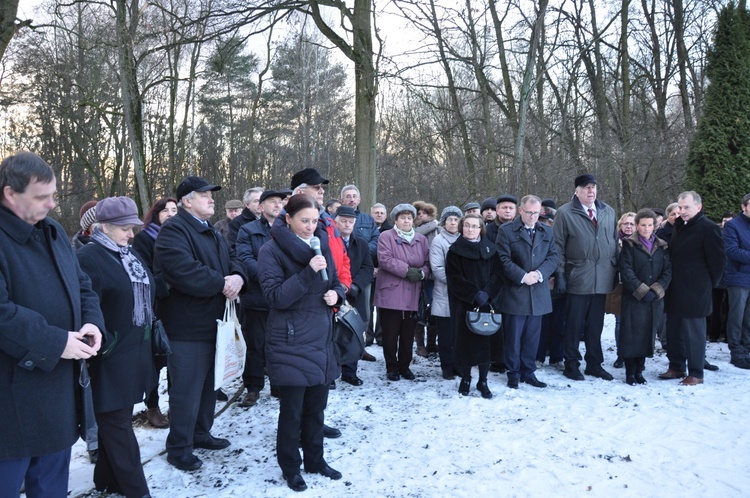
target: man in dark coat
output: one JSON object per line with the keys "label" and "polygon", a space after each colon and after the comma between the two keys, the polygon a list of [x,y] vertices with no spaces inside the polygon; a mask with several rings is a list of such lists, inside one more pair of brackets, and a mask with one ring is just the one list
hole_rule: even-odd
{"label": "man in dark coat", "polygon": [[518,200],[517,197],[511,194],[502,194],[496,198],[496,215],[493,221],[486,223],[486,236],[490,241],[495,242],[497,239],[498,232],[500,226],[511,221],[516,217]]}
{"label": "man in dark coat", "polygon": [[[363,291],[371,285],[374,269],[367,241],[362,237],[356,235],[357,212],[349,206],[341,205],[335,214],[335,222],[344,242],[350,262],[350,269],[352,277],[352,284],[346,295],[348,300],[357,310],[364,322],[368,320],[368,311],[369,296]],[[354,386],[360,386],[364,382],[356,376],[358,362],[342,365],[342,380]]]}
{"label": "man in dark coat", "polygon": [[[369,301],[370,303],[370,310],[368,324],[368,328],[366,334],[366,346],[372,345],[376,341],[380,346],[382,338],[382,327],[379,321],[376,324],[374,318],[375,317],[374,292],[371,292]],[[370,214],[373,218],[380,234],[393,228],[393,226],[388,219],[386,206],[381,203],[376,203],[370,209]],[[373,259],[374,268],[373,281],[371,285],[371,290],[375,288],[376,282],[378,264],[377,257],[377,253],[375,253]]]}
{"label": "man in dark coat", "polygon": [[547,386],[535,377],[535,361],[541,330],[542,316],[552,311],[552,302],[547,282],[557,267],[557,254],[552,229],[538,222],[541,206],[541,199],[530,194],[522,199],[520,205],[520,216],[511,222],[501,226],[498,233],[497,242],[498,251],[506,281],[500,292],[499,311],[503,313],[503,329],[505,360],[509,387],[518,388],[519,380],[534,387],[543,388]]}
{"label": "man in dark coat", "polygon": [[555,284],[557,292],[566,293],[566,318],[564,342],[565,376],[573,380],[582,381],[584,377],[580,370],[581,355],[579,349],[580,337],[583,333],[586,349],[586,374],[609,381],[614,378],[602,368],[603,358],[601,343],[606,295],[612,291],[615,285],[618,241],[615,212],[610,206],[597,199],[598,189],[595,177],[589,174],[583,174],[575,178],[575,196],[557,211],[553,229],[559,258]]}
{"label": "man in dark coat", "polygon": [[282,209],[282,202],[287,193],[267,189],[261,194],[260,203],[261,218],[240,227],[237,237],[236,250],[237,256],[244,267],[248,281],[246,288],[240,296],[240,300],[243,311],[240,315],[243,333],[247,344],[247,353],[243,380],[247,393],[239,404],[243,407],[250,407],[256,404],[265,382],[265,338],[269,307],[261,291],[258,277],[259,271],[257,259],[262,246],[271,239],[271,226]]}
{"label": "man in dark coat", "polygon": [[0,165],[0,307],[0,359],[2,400],[0,410],[0,496],[17,496],[25,481],[26,497],[67,497],[71,448],[78,438],[76,360],[88,359],[100,350],[104,325],[97,295],[92,290],[90,280],[81,270],[69,241],[62,226],[46,216],[55,206],[56,179],[53,171],[45,161],[33,153],[21,152],[5,159]]}
{"label": "man in dark coat", "polygon": [[203,463],[193,453],[193,448],[222,449],[230,445],[228,440],[214,437],[209,433],[213,423],[216,394],[214,387],[214,363],[217,320],[223,318],[226,299],[235,299],[244,285],[244,270],[223,238],[207,220],[215,213],[212,193],[222,187],[210,184],[200,177],[189,176],[179,184],[176,191],[179,207],[178,214],[163,225],[156,240],[154,265],[170,286],[169,296],[159,301],[159,314],[171,342],[172,353],[168,361],[171,382],[170,393],[170,430],[166,443],[168,462],[181,470],[197,470]]}
{"label": "man in dark coat", "polygon": [[682,381],[682,385],[694,385],[703,383],[706,341],[706,318],[712,311],[712,289],[718,285],[725,267],[725,247],[719,226],[704,216],[700,195],[689,190],[678,197],[679,218],[675,221],[670,246],[670,257],[672,264],[672,280],[665,298],[667,318],[667,355],[669,359],[669,369],[658,377],[662,379],[675,379],[685,377],[687,362],[688,376]]}
{"label": "man in dark coat", "polygon": [[730,362],[738,368],[750,369],[750,194],[746,194],[742,200],[742,213],[726,223],[722,232],[726,249],[727,263],[725,273],[725,282],[727,286],[729,308],[727,322],[727,340],[731,355]]}
{"label": "man in dark coat", "polygon": [[240,227],[253,221],[260,219],[261,215],[259,208],[259,200],[261,195],[264,190],[262,187],[254,187],[245,191],[243,198],[244,207],[241,213],[229,222],[226,238],[231,248],[234,249],[236,242],[238,232]]}
{"label": "man in dark coat", "polygon": [[241,200],[233,199],[226,202],[225,205],[226,217],[215,223],[214,226],[225,239],[228,237],[229,227],[229,223],[243,212],[243,204]]}

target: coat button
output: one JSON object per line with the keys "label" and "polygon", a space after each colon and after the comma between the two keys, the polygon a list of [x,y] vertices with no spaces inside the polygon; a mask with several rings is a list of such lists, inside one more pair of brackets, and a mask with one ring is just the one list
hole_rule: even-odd
{"label": "coat button", "polygon": [[24,366],[28,367],[32,367],[34,365],[33,361],[29,360],[28,360],[24,362]]}

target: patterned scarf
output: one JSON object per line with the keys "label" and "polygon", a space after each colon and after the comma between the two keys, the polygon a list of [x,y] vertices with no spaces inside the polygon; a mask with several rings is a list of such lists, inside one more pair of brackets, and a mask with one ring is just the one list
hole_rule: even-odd
{"label": "patterned scarf", "polygon": [[147,273],[137,258],[131,254],[129,246],[119,246],[97,227],[92,234],[91,239],[109,250],[119,254],[122,265],[129,277],[132,286],[134,305],[132,316],[133,324],[137,326],[151,325],[153,318],[153,314],[150,297],[150,284]]}
{"label": "patterned scarf", "polygon": [[415,231],[413,227],[409,232],[405,232],[401,230],[394,226],[394,229],[398,235],[409,243],[412,241],[415,235]]}

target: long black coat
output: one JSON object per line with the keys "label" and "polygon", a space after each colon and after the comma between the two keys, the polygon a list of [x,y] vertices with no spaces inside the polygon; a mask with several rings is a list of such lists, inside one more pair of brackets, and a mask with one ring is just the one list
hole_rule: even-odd
{"label": "long black coat", "polygon": [[366,301],[366,295],[363,291],[373,280],[374,265],[372,260],[368,241],[362,237],[352,234],[349,240],[349,244],[346,251],[350,261],[350,268],[353,286],[355,285],[358,290],[357,294],[355,298],[351,298],[351,290],[348,296],[349,302],[356,308],[363,320],[367,320],[369,313],[369,302]]}
{"label": "long black coat", "polygon": [[285,221],[282,213],[275,221],[271,230],[272,240],[262,247],[258,256],[260,285],[270,309],[266,331],[266,361],[270,383],[277,386],[308,386],[327,385],[340,375],[340,369],[334,355],[332,337],[333,309],[326,304],[322,296],[330,289],[334,289],[339,296],[339,302],[344,299],[346,288],[339,282],[335,266],[326,239],[321,238],[321,250],[327,261],[328,281],[323,281],[320,274],[309,267],[309,262],[315,254],[311,248],[291,231]]}
{"label": "long black coat", "polygon": [[259,219],[242,225],[237,233],[235,249],[238,258],[245,270],[247,277],[247,285],[240,297],[241,304],[243,308],[263,311],[267,311],[269,308],[260,288],[258,258],[261,247],[271,239],[271,226],[264,216]]}
{"label": "long black coat", "polygon": [[[497,242],[498,252],[506,279],[500,293],[499,310],[503,313],[526,316],[539,316],[552,312],[552,304],[549,289],[548,280],[555,270],[558,262],[555,242],[552,229],[536,222],[533,243],[520,217],[512,221],[501,226],[498,231]],[[530,286],[521,282],[526,273],[536,270],[542,274],[543,281]]]}
{"label": "long black coat", "polygon": [[477,243],[468,241],[460,235],[450,247],[446,259],[445,270],[449,295],[450,315],[450,322],[455,332],[456,342],[454,352],[454,362],[457,367],[467,367],[503,360],[499,358],[493,358],[490,344],[492,336],[480,336],[469,331],[465,321],[466,312],[475,308],[473,300],[478,292],[485,291],[492,297],[498,293],[502,284],[502,267],[495,243],[484,237]]}
{"label": "long black coat", "polygon": [[[627,358],[652,357],[653,353],[654,338],[658,327],[663,318],[665,290],[669,287],[672,275],[672,268],[666,242],[657,237],[650,252],[646,249],[636,233],[622,240],[622,248],[620,254],[619,269],[623,286],[618,357]],[[649,303],[641,300],[652,289],[658,298]]]}
{"label": "long black coat", "polygon": [[[99,297],[107,331],[115,337],[115,344],[106,357],[96,356],[89,361],[94,404],[96,412],[108,412],[128,407],[143,401],[145,393],[149,393],[158,382],[152,356],[150,334],[144,326],[137,326],[132,323],[132,314],[134,303],[131,283],[128,275],[122,265],[118,254],[93,241],[80,249],[77,254],[82,270],[91,278],[93,289]],[[134,252],[149,275],[152,308],[155,301],[155,289],[154,280],[144,260]]]}
{"label": "long black coat", "polygon": [[685,318],[700,318],[710,315],[712,310],[712,289],[718,285],[722,277],[725,265],[725,246],[719,226],[707,219],[701,211],[686,223],[680,217],[675,221],[674,228],[669,247],[672,266],[672,281],[665,299],[666,312]]}
{"label": "long black coat", "polygon": [[78,438],[76,405],[77,379],[74,372],[74,361],[60,358],[67,344],[69,331],[78,331],[84,323],[92,323],[104,331],[104,323],[97,296],[91,288],[89,277],[81,270],[65,231],[57,222],[47,218],[33,226],[23,221],[5,208],[0,206],[0,460],[44,455],[71,447]]}
{"label": "long black coat", "polygon": [[159,300],[158,312],[170,339],[192,341],[215,342],[217,326],[216,320],[223,317],[226,299],[222,292],[225,284],[224,277],[231,274],[239,274],[246,283],[244,270],[231,252],[227,242],[211,225],[205,226],[181,207],[177,214],[162,225],[155,244],[154,271],[161,274],[170,287],[169,296]]}

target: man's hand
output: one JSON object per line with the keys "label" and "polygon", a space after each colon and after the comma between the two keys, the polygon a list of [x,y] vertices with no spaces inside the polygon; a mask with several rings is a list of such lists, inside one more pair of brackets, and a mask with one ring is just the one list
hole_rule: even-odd
{"label": "man's hand", "polygon": [[86,323],[81,327],[80,332],[81,333],[88,338],[89,345],[95,350],[93,351],[99,351],[102,343],[102,335],[100,329],[95,325],[90,323]]}
{"label": "man's hand", "polygon": [[224,277],[225,283],[224,288],[222,292],[228,299],[232,300],[236,299],[243,285],[243,279],[238,275],[230,275]]}
{"label": "man's hand", "polygon": [[[75,360],[82,359],[87,359],[97,354],[95,349],[87,344],[84,340],[87,336],[81,332],[70,331],[69,334],[66,346],[61,356],[64,359],[71,359]],[[101,335],[99,332],[99,344],[101,341]]]}
{"label": "man's hand", "polygon": [[534,271],[530,272],[529,272],[523,277],[522,282],[525,284],[530,286],[535,284],[539,282],[539,276],[538,272]]}

